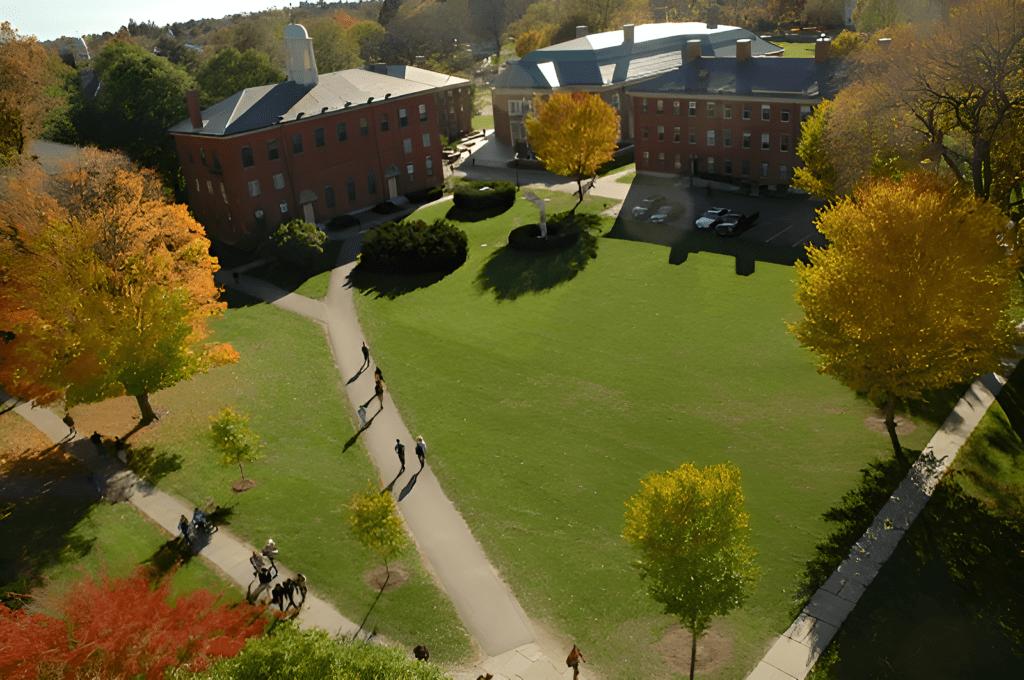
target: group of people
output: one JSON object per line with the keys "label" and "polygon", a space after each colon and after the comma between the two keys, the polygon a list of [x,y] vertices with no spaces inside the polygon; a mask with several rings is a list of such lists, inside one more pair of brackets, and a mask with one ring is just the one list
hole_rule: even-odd
{"label": "group of people", "polygon": [[[383,408],[383,399],[385,388],[382,372],[379,367],[375,367],[374,373],[375,377],[375,395],[380,401],[381,408]],[[416,454],[419,461],[421,471],[425,464],[425,459],[427,451],[427,446],[422,436],[417,436],[416,440],[415,449]],[[405,446],[400,439],[396,439],[395,451],[399,459],[401,468],[399,474],[403,473],[405,469]],[[364,361],[360,369],[360,372],[370,366],[371,362],[369,349],[364,342],[361,348]]]}
{"label": "group of people", "polygon": [[[260,583],[255,591],[251,591],[252,583],[246,599],[251,603],[255,603],[264,591],[271,590],[271,605],[277,605],[283,613],[292,607],[300,609],[304,603],[307,593],[307,584],[306,577],[301,573],[297,573],[296,578],[291,578],[270,587],[279,574],[275,559],[279,552],[273,539],[269,539],[262,553],[254,551],[250,561],[254,569],[254,578]],[[296,593],[301,596],[300,602],[296,605],[295,600]]]}
{"label": "group of people", "polygon": [[[415,452],[419,461],[421,471],[425,464],[425,458],[427,450],[426,444],[422,436],[417,436],[415,448]],[[396,439],[395,450],[400,462],[400,470],[399,475],[403,473],[405,469],[405,446],[400,439]]]}

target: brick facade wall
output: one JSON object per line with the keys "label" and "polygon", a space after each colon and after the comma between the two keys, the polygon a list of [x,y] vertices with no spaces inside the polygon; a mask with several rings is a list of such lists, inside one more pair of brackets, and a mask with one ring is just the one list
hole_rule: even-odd
{"label": "brick facade wall", "polygon": [[[795,151],[802,119],[816,102],[805,100],[757,100],[748,95],[727,98],[692,95],[677,98],[634,94],[632,104],[635,121],[637,171],[690,174],[694,171],[715,173],[754,181],[762,185],[789,184],[794,167],[802,164]],[[749,148],[744,147],[745,135],[749,135]],[[743,116],[749,110],[749,119]]]}
{"label": "brick facade wall", "polygon": [[[339,215],[370,207],[390,198],[388,171],[394,173],[396,196],[443,183],[441,132],[452,138],[471,128],[468,86],[453,91],[452,105],[441,119],[439,105],[443,93],[431,92],[381,101],[224,138],[182,134],[174,135],[186,182],[190,206],[211,237],[241,247],[252,247],[283,222],[306,217],[303,198],[316,195],[311,204],[315,221],[322,222]],[[419,105],[426,106],[426,122],[420,120]],[[301,136],[301,152],[292,143],[295,135]],[[271,159],[270,141],[276,144],[276,158]],[[343,124],[345,140],[339,139],[339,126]],[[400,109],[405,109],[406,125],[400,119]],[[382,117],[387,115],[387,130],[382,130]],[[361,134],[363,118],[366,122],[366,135]],[[428,175],[427,158],[433,162]],[[246,165],[250,153],[253,164]]]}

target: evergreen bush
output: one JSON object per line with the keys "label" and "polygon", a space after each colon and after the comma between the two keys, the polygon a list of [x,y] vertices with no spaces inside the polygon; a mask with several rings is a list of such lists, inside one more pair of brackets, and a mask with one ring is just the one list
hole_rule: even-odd
{"label": "evergreen bush", "polygon": [[495,208],[510,208],[516,199],[516,186],[510,182],[499,181],[480,182],[461,182],[454,188],[454,203],[457,208],[474,211]]}
{"label": "evergreen bush", "polygon": [[411,220],[385,223],[367,232],[364,236],[361,253],[361,265],[368,270],[391,274],[406,274],[453,271],[464,263],[468,254],[468,239],[466,233],[446,220],[440,219],[429,224],[421,220]]}

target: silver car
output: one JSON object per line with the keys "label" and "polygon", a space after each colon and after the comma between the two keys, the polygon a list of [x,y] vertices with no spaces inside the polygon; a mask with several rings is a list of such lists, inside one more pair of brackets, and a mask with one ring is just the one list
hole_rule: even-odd
{"label": "silver car", "polygon": [[659,195],[655,195],[642,200],[640,204],[633,208],[632,212],[633,218],[642,218],[647,215],[654,206],[664,201],[666,197]]}
{"label": "silver car", "polygon": [[725,208],[711,207],[701,217],[696,220],[696,227],[700,229],[710,229],[716,227],[729,212],[729,210]]}
{"label": "silver car", "polygon": [[658,209],[650,218],[651,222],[656,223],[664,223],[670,218],[672,211],[672,207],[667,205]]}

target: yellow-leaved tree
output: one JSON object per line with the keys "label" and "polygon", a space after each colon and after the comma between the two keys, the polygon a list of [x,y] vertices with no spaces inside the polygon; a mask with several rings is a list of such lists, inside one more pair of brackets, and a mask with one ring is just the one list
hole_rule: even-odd
{"label": "yellow-leaved tree", "polygon": [[148,395],[218,364],[234,362],[239,355],[228,345],[205,343],[207,321],[223,309],[213,277],[218,261],[209,254],[209,242],[185,206],[170,203],[153,171],[142,170],[120,155],[83,148],[79,159],[52,176],[26,165],[0,184],[0,325],[8,341],[0,346],[0,382],[14,395],[44,403],[63,399],[69,407],[127,393],[137,399],[145,425],[156,417]]}
{"label": "yellow-leaved tree", "polygon": [[583,179],[595,175],[598,167],[612,158],[620,130],[619,114],[596,94],[576,93],[554,93],[546,102],[537,96],[535,100],[536,115],[528,117],[525,123],[532,149],[548,170],[556,174],[576,178],[579,200],[569,213],[573,214],[583,199]]}
{"label": "yellow-leaved tree", "polygon": [[821,212],[816,227],[830,241],[826,248],[807,247],[809,263],[797,263],[798,287],[796,296],[805,318],[788,327],[802,345],[818,355],[819,370],[854,390],[885,401],[885,421],[896,458],[907,466],[895,429],[894,414],[896,399],[917,399],[931,391],[970,381],[977,376],[997,369],[1018,342],[1020,286],[1018,274],[1021,258],[1012,224],[992,205],[976,197],[969,188],[929,173],[915,172],[898,182],[883,179],[861,185],[854,193]]}
{"label": "yellow-leaved tree", "polygon": [[635,564],[646,584],[650,597],[664,606],[665,613],[676,617],[692,635],[690,679],[694,677],[697,640],[707,632],[714,616],[725,615],[743,603],[754,589],[760,572],[753,562],[756,553],[748,547],[749,516],[744,510],[739,468],[727,463],[700,468],[688,463],[666,473],[653,473],[643,480],[640,492],[627,501],[623,536],[639,557]]}

